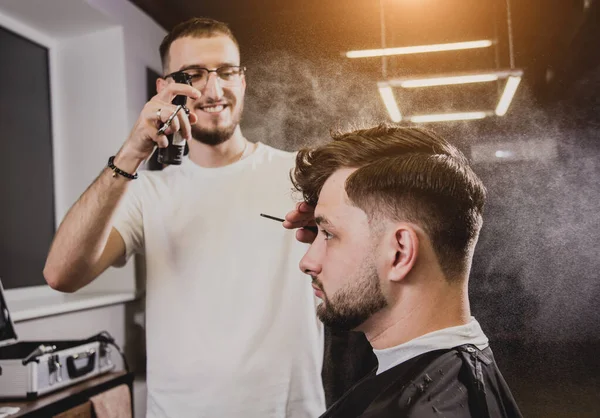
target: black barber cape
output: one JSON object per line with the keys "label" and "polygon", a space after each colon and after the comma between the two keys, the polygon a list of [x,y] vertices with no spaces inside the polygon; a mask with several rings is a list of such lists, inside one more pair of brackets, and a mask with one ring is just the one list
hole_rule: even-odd
{"label": "black barber cape", "polygon": [[475,418],[522,417],[513,397],[495,362],[490,347],[480,350],[472,345],[464,345],[450,349],[433,351],[423,354],[398,365],[378,375],[374,371],[360,381],[326,411],[320,418],[407,418]]}

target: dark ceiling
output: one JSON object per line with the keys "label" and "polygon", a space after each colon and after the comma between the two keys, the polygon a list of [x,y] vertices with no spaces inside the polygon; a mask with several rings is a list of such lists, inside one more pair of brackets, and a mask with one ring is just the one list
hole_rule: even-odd
{"label": "dark ceiling", "polygon": [[[343,52],[354,49],[381,48],[380,0],[232,0],[208,1],[174,0],[130,0],[167,30],[185,19],[196,16],[207,16],[229,23],[240,42],[243,58],[246,62],[266,52],[282,51],[306,58],[340,60]],[[387,46],[403,46],[480,39],[498,39],[498,47],[474,53],[441,53],[435,57],[407,56],[390,59],[389,66],[394,75],[486,69],[509,66],[507,0],[382,0]],[[510,0],[515,66],[525,70],[525,77],[530,87],[542,97],[559,95],[587,71],[600,63],[600,40],[598,0]],[[381,73],[381,59],[371,58],[356,64],[361,70]]]}

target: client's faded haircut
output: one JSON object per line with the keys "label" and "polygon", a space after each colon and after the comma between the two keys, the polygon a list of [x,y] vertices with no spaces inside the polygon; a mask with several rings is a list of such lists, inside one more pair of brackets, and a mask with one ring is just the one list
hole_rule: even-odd
{"label": "client's faded haircut", "polygon": [[308,204],[316,206],[322,188],[327,179],[336,171],[343,168],[358,168],[347,180],[345,187],[350,203],[363,210],[372,221],[385,219],[410,222],[420,226],[428,234],[441,266],[448,280],[465,273],[469,267],[472,254],[482,223],[482,216],[486,193],[483,183],[472,170],[466,158],[458,149],[436,134],[426,129],[382,124],[375,127],[343,133],[332,133],[333,141],[318,147],[301,149],[297,155],[295,168],[292,173],[292,182]]}

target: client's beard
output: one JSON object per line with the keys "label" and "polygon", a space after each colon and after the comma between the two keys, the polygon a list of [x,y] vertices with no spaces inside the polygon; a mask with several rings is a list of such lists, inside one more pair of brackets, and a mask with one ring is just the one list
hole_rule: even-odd
{"label": "client's beard", "polygon": [[339,290],[330,299],[324,291],[321,283],[316,279],[312,280],[323,292],[325,301],[317,307],[317,316],[325,325],[337,330],[346,331],[350,331],[357,328],[374,314],[387,306],[387,301],[381,289],[377,272],[375,266],[370,263],[366,260],[357,273],[347,286]]}

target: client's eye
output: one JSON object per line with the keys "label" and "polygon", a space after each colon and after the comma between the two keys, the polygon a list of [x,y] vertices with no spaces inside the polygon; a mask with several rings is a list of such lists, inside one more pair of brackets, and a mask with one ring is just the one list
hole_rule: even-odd
{"label": "client's eye", "polygon": [[331,234],[327,231],[323,229],[321,229],[320,232],[324,235],[325,239],[325,240],[329,240],[334,236]]}

